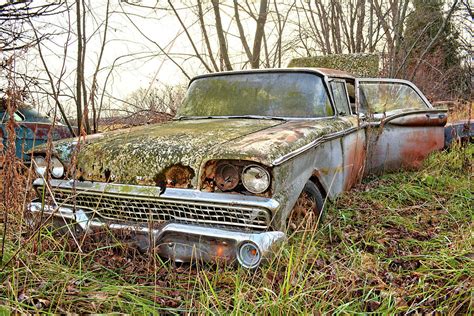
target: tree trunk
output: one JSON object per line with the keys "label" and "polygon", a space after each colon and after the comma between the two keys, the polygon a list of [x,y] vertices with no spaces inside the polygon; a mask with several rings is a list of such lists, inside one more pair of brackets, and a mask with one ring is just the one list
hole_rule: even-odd
{"label": "tree trunk", "polygon": [[267,8],[268,6],[268,0],[260,0],[260,6],[256,29],[255,34],[254,43],[252,52],[252,56],[251,67],[254,68],[259,68],[260,60],[260,56],[262,41],[264,34],[264,28],[268,12]]}
{"label": "tree trunk", "polygon": [[225,70],[231,70],[233,69],[228,55],[228,50],[224,33],[222,26],[222,22],[220,14],[219,4],[219,0],[211,0],[215,16],[216,24],[216,30],[218,37],[220,52],[221,57],[225,67]]}
{"label": "tree trunk", "polygon": [[83,48],[82,47],[82,38],[81,15],[81,0],[76,0],[76,16],[77,38],[78,38],[77,43],[77,58],[76,81],[76,96],[75,96],[77,116],[77,123],[79,130],[79,134],[82,127],[82,92],[81,94],[82,88],[82,73],[83,75],[82,68],[83,64],[82,59]]}

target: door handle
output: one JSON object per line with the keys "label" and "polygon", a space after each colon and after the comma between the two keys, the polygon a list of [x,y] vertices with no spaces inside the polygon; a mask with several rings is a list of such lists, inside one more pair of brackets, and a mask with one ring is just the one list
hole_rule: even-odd
{"label": "door handle", "polygon": [[442,113],[438,114],[426,114],[426,117],[429,119],[441,119],[441,120],[446,118],[446,114]]}

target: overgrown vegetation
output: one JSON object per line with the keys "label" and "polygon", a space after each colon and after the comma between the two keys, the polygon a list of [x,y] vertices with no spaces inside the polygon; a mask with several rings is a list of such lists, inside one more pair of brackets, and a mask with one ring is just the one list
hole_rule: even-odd
{"label": "overgrown vegetation", "polygon": [[0,274],[0,311],[102,313],[108,312],[153,313],[157,311],[176,313],[185,311],[203,313],[251,313],[262,312],[275,314],[329,312],[353,313],[358,312],[417,312],[470,313],[473,308],[474,253],[472,247],[474,186],[472,182],[474,147],[471,143],[467,148],[457,148],[431,156],[420,171],[396,173],[370,179],[328,206],[326,222],[320,229],[296,233],[280,251],[273,261],[253,272],[230,266],[208,265],[176,265],[163,261],[152,254],[142,254],[125,241],[119,241],[103,231],[80,238],[83,252],[79,252],[73,240],[44,229],[32,239],[32,232],[19,223],[20,211],[9,209],[10,224],[6,242],[6,253]]}

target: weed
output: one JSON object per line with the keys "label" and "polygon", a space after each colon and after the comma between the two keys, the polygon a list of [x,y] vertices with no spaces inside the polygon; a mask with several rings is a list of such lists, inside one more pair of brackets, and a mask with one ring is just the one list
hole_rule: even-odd
{"label": "weed", "polygon": [[113,312],[136,313],[181,313],[292,314],[324,312],[333,313],[410,313],[415,312],[472,313],[473,303],[474,255],[472,234],[474,190],[471,175],[474,145],[433,154],[419,171],[389,174],[368,180],[328,205],[326,221],[320,228],[298,232],[282,247],[271,261],[253,272],[236,266],[195,264],[179,265],[166,262],[152,253],[140,253],[124,235],[117,239],[104,230],[81,237],[82,253],[70,237],[41,229],[38,243],[24,243],[26,236],[11,228],[6,241],[6,260],[21,248],[16,257],[0,273],[0,303],[5,306],[0,309],[25,313],[36,312],[51,312],[102,313]]}

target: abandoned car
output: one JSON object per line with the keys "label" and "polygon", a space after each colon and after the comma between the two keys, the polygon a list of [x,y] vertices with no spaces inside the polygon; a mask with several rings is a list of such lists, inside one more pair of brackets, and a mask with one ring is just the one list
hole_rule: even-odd
{"label": "abandoned car", "polygon": [[[23,159],[26,163],[30,161],[29,155],[24,153],[26,152],[36,145],[42,144],[47,142],[50,129],[52,140],[57,140],[74,136],[69,130],[67,126],[59,122],[53,123],[51,119],[32,108],[28,106],[22,106],[13,113],[13,118],[16,124],[15,129],[15,133],[16,137],[15,142],[15,151],[17,158]],[[5,99],[0,99],[0,135],[4,148],[6,148],[8,135],[7,128],[7,124],[10,118],[7,108]]]}
{"label": "abandoned car", "polygon": [[55,142],[52,162],[47,165],[44,146],[34,151],[35,168],[40,176],[34,183],[39,197],[28,206],[33,214],[47,214],[62,224],[67,223],[84,230],[102,227],[112,230],[129,230],[134,232],[137,242],[145,248],[152,248],[163,257],[178,261],[238,261],[243,267],[254,268],[270,255],[276,244],[286,238],[287,231],[297,229],[310,218],[317,223],[326,198],[331,199],[358,183],[364,175],[383,171],[417,167],[429,153],[443,147],[447,111],[434,109],[422,93],[409,81],[390,79],[361,79],[337,70],[309,68],[294,68],[213,73],[192,78],[185,99],[174,120],[156,125],[149,125]]}

